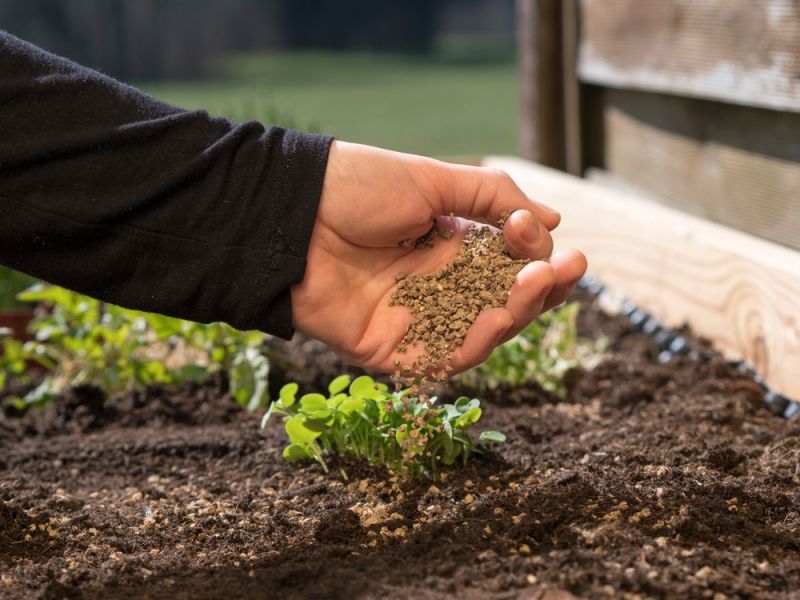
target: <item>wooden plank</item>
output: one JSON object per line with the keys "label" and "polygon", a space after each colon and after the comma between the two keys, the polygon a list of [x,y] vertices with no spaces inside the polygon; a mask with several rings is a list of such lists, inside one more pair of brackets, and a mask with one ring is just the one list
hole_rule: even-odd
{"label": "wooden plank", "polygon": [[582,80],[604,86],[655,91],[714,99],[753,106],[800,111],[800,3],[794,0],[658,0],[581,0],[581,41],[579,71]]}
{"label": "wooden plank", "polygon": [[520,154],[527,159],[558,168],[564,168],[563,109],[561,74],[561,0],[517,0],[518,46],[520,69]]}
{"label": "wooden plank", "polygon": [[610,172],[661,196],[668,205],[800,250],[800,113],[789,113],[648,93],[608,89],[604,96],[604,166]]}
{"label": "wooden plank", "polygon": [[762,375],[773,389],[795,399],[800,399],[800,253],[720,225],[644,200],[638,196],[614,190],[516,158],[488,157],[483,164],[506,170],[530,196],[553,206],[563,213],[562,223],[555,233],[556,247],[578,247],[587,254],[591,271],[617,292],[629,298],[672,327],[688,323],[695,332],[711,339],[722,354],[731,358],[744,359]]}

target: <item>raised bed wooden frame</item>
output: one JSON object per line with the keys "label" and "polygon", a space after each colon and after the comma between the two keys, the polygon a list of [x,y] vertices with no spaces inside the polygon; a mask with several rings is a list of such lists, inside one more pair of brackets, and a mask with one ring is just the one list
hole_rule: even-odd
{"label": "raised bed wooden frame", "polygon": [[584,251],[589,259],[590,271],[617,293],[626,297],[670,326],[690,325],[695,332],[709,339],[725,357],[744,360],[760,374],[772,389],[793,399],[800,399],[800,253],[750,235],[659,205],[631,192],[617,190],[517,158],[505,157],[485,157],[483,164],[505,170],[529,196],[558,208],[564,218],[554,234],[557,248],[576,247]]}

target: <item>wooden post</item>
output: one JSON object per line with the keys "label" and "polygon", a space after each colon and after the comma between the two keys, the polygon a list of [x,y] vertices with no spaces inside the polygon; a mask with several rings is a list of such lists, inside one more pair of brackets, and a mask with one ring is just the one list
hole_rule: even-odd
{"label": "wooden post", "polygon": [[577,71],[579,34],[578,25],[579,14],[578,0],[564,0],[562,10],[563,60],[564,126],[565,166],[568,173],[582,177],[584,167],[582,141],[582,116],[580,92],[580,84]]}
{"label": "wooden post", "polygon": [[520,154],[527,159],[552,167],[563,169],[565,165],[564,148],[564,124],[562,77],[562,51],[561,0],[517,0],[518,46],[520,69],[521,93]]}

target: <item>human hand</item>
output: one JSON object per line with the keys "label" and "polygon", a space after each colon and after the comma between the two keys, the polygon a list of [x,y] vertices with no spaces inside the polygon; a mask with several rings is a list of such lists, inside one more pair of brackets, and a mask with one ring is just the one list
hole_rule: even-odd
{"label": "human hand", "polygon": [[300,331],[324,342],[350,363],[386,372],[395,371],[394,360],[410,365],[422,352],[416,344],[401,354],[396,349],[406,333],[411,317],[407,308],[389,305],[399,271],[407,275],[430,274],[453,260],[469,222],[444,219],[441,226],[455,230],[451,239],[437,241],[433,248],[421,249],[400,242],[419,238],[429,231],[435,218],[452,216],[495,225],[502,215],[514,210],[503,228],[506,244],[514,256],[534,260],[518,273],[506,306],[483,311],[468,332],[463,344],[450,357],[454,374],[483,362],[495,346],[515,335],[541,313],[563,302],[586,269],[586,259],[578,250],[552,253],[553,243],[549,232],[561,221],[558,213],[528,198],[503,171],[445,163],[427,158],[337,141],[331,147],[319,208],[308,251],[304,280],[291,288],[294,326]]}

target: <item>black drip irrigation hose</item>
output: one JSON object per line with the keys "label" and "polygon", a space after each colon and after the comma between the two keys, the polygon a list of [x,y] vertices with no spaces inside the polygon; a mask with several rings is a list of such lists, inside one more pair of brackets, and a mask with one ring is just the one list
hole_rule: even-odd
{"label": "black drip irrigation hose", "polygon": [[[749,365],[741,360],[728,360],[715,353],[695,350],[682,335],[666,327],[651,315],[643,311],[626,298],[620,305],[620,314],[628,319],[633,327],[654,338],[660,351],[658,357],[660,363],[667,364],[677,355],[687,356],[690,360],[703,361],[718,359],[741,372],[747,373],[764,391],[764,402],[772,412],[787,418],[800,414],[800,404],[770,389],[762,377]],[[578,282],[578,287],[585,290],[594,297],[599,298],[608,292],[603,284],[592,275],[586,275]]]}

